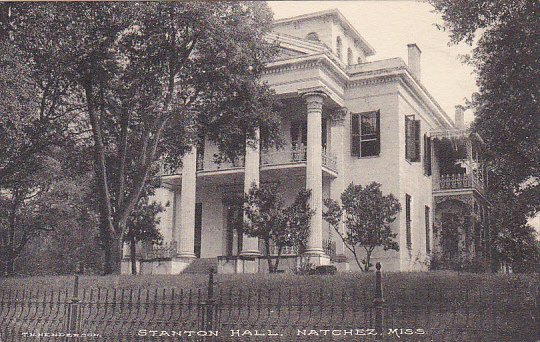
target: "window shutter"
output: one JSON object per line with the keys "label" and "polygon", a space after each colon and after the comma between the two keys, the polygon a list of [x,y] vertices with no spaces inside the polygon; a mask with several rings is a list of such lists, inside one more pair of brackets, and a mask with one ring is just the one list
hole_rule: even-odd
{"label": "window shutter", "polygon": [[355,113],[351,114],[351,155],[359,157],[360,155],[360,133],[359,114]]}
{"label": "window shutter", "polygon": [[431,253],[430,238],[430,218],[431,214],[430,213],[430,208],[429,206],[425,206],[425,224],[426,244],[426,253],[429,254]]}
{"label": "window shutter", "polygon": [[376,123],[377,127],[376,131],[377,139],[376,154],[379,155],[380,155],[381,142],[380,125],[380,110],[376,112]]}
{"label": "window shutter", "polygon": [[411,203],[412,199],[410,195],[406,193],[406,245],[409,250],[412,248],[412,238],[411,209]]}
{"label": "window shutter", "polygon": [[405,147],[406,159],[410,161],[413,161],[414,157],[415,145],[415,137],[414,133],[415,127],[414,115],[410,115],[405,117],[405,136],[406,140],[405,143]]}
{"label": "window shutter", "polygon": [[428,176],[431,176],[432,172],[431,163],[431,139],[426,135],[424,135],[424,174]]}
{"label": "window shutter", "polygon": [[414,158],[412,161],[418,162],[420,161],[421,153],[421,142],[420,138],[421,130],[421,125],[420,120],[415,120],[414,123],[414,141],[415,143]]}

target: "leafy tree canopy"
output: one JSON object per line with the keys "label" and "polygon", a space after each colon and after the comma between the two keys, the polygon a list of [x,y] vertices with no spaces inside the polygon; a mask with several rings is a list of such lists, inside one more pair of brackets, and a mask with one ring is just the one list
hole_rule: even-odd
{"label": "leafy tree canopy", "polygon": [[[341,195],[341,205],[333,199],[325,199],[324,203],[328,209],[323,213],[323,217],[336,231],[343,241],[346,247],[352,252],[359,267],[367,272],[371,265],[370,260],[373,250],[377,247],[381,247],[385,250],[399,250],[398,243],[394,240],[398,233],[393,233],[390,224],[394,221],[401,208],[399,202],[392,194],[382,195],[381,184],[373,182],[366,186],[350,184]],[[367,256],[361,262],[356,248],[363,248]],[[340,228],[340,224],[345,225],[345,233]]]}
{"label": "leafy tree canopy", "polygon": [[276,263],[272,264],[270,257],[268,259],[268,264],[270,272],[277,270],[280,256],[284,247],[297,247],[301,249],[305,247],[309,234],[310,220],[314,213],[310,207],[308,201],[311,195],[311,191],[303,189],[297,195],[293,203],[289,206],[285,206],[284,202],[277,189],[277,185],[273,184],[267,184],[260,187],[253,184],[249,191],[245,196],[244,211],[247,219],[244,223],[244,232],[250,236],[262,239],[265,243],[266,255],[270,256],[271,252],[271,242],[277,247],[277,256]]}
{"label": "leafy tree canopy", "polygon": [[[63,88],[69,100],[84,120],[76,122],[75,127],[90,129],[87,136],[94,147],[93,159],[98,188],[102,235],[121,243],[127,231],[127,222],[156,166],[155,161],[163,159],[174,168],[180,166],[182,157],[189,147],[206,137],[219,147],[218,159],[233,159],[244,151],[246,137],[252,137],[257,126],[262,130],[263,146],[278,144],[278,116],[273,110],[273,97],[268,87],[260,82],[265,63],[275,54],[275,46],[263,37],[270,28],[272,16],[266,4],[253,2],[171,2],[81,3],[0,4],[4,10],[8,5],[10,15],[7,26],[13,42],[27,64],[44,80],[51,75]],[[116,244],[116,252],[122,244]]]}

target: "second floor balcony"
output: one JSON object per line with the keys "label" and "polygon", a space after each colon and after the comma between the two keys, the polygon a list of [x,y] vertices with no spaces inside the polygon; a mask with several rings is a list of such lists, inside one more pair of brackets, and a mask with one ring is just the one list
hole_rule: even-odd
{"label": "second floor balcony", "polygon": [[[261,151],[260,156],[260,165],[262,170],[272,168],[281,168],[305,166],[307,162],[307,148],[303,145],[289,147],[281,150]],[[211,156],[199,155],[197,158],[197,172],[203,172],[222,171],[239,169],[243,169],[245,165],[243,156],[238,157],[237,159],[231,162],[216,163]],[[323,148],[321,156],[323,169],[337,174],[337,165],[336,157],[329,153]],[[176,175],[181,175],[181,169],[175,170],[163,165],[161,169],[161,174],[165,176]]]}
{"label": "second floor balcony", "polygon": [[457,174],[442,174],[437,177],[434,182],[433,186],[434,186],[433,190],[436,191],[450,190],[463,189],[474,189],[482,193],[483,193],[485,186],[485,181],[483,173],[479,171],[475,170],[469,173]]}

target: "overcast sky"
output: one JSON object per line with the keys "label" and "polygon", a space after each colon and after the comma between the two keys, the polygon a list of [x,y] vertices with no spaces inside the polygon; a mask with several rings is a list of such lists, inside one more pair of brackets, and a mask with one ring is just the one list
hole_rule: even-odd
{"label": "overcast sky", "polygon": [[[337,8],[357,30],[376,50],[375,56],[369,57],[371,61],[381,59],[400,57],[407,62],[407,43],[416,43],[422,51],[421,71],[422,75],[422,82],[448,114],[453,118],[455,105],[464,103],[466,98],[471,98],[471,94],[477,90],[471,67],[464,65],[459,61],[458,56],[469,52],[472,48],[465,44],[448,46],[448,34],[437,29],[434,24],[443,22],[438,15],[431,12],[433,7],[427,3],[412,1],[270,1],[269,4],[273,11],[275,19],[279,19],[328,9]],[[473,114],[468,110],[465,114],[465,121],[470,122],[473,118]]]}

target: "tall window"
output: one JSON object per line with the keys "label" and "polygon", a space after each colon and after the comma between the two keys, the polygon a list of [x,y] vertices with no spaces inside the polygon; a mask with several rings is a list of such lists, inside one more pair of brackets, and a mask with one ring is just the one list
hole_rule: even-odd
{"label": "tall window", "polygon": [[304,122],[298,121],[295,121],[291,122],[290,132],[292,145],[296,147],[302,144],[302,145],[307,146],[307,124],[304,120]]}
{"label": "tall window", "polygon": [[431,139],[426,135],[424,135],[424,160],[423,158],[424,166],[424,174],[427,176],[431,176],[432,172],[431,159],[432,148],[431,143]]}
{"label": "tall window", "polygon": [[351,155],[359,157],[378,156],[380,153],[380,111],[371,111],[373,112],[359,113],[355,113],[351,114]]}
{"label": "tall window", "polygon": [[429,254],[431,253],[430,236],[430,208],[429,206],[425,206],[425,223],[426,243],[426,253]]}
{"label": "tall window", "polygon": [[351,49],[352,48],[348,48],[347,53],[347,59],[348,65],[353,65],[354,63],[353,57],[353,53]]}
{"label": "tall window", "polygon": [[336,39],[336,53],[339,59],[341,60],[342,58],[342,42],[341,37],[338,36]]}
{"label": "tall window", "polygon": [[415,120],[415,115],[409,115],[405,117],[405,128],[406,146],[405,144],[406,152],[406,159],[411,162],[419,162],[420,160],[420,124],[420,120]]}
{"label": "tall window", "polygon": [[411,219],[411,205],[412,199],[410,195],[406,193],[406,244],[409,251],[412,247],[411,224],[412,224]]}

